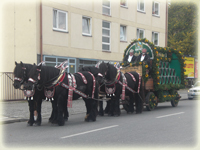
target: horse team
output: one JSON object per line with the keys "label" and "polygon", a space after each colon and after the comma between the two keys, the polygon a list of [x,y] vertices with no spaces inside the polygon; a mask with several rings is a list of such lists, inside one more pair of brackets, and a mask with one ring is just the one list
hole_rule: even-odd
{"label": "horse team", "polygon": [[[20,89],[23,84],[23,90],[29,105],[30,116],[28,121],[28,125],[32,126],[35,122],[36,125],[41,125],[42,120],[41,113],[41,108],[42,100],[46,98],[50,99],[52,106],[52,110],[49,122],[58,124],[60,126],[64,125],[69,116],[67,106],[72,108],[72,100],[82,97],[85,103],[86,108],[86,112],[85,121],[96,121],[97,114],[102,116],[106,113],[111,116],[120,116],[120,99],[124,102],[127,96],[129,99],[126,111],[129,113],[134,113],[134,102],[136,109],[136,113],[142,113],[143,107],[143,91],[140,85],[142,82],[141,76],[136,72],[131,72],[123,74],[120,70],[119,66],[108,63],[103,62],[99,63],[95,66],[81,68],[78,72],[73,74],[65,72],[66,67],[64,62],[60,67],[43,66],[42,63],[38,65],[25,64],[21,62],[19,63],[15,62],[16,65],[14,71],[14,84],[13,84],[16,89]],[[107,103],[105,110],[103,110],[103,101],[100,100],[101,97],[99,93],[106,95],[110,99]],[[38,119],[34,120],[34,110],[38,111],[37,112],[37,118]]]}

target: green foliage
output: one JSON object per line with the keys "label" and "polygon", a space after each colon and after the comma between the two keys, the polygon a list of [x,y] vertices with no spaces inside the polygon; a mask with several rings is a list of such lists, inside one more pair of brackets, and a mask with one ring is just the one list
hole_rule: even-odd
{"label": "green foliage", "polygon": [[197,1],[191,1],[193,0],[183,2],[172,0],[171,1],[170,5],[169,3],[168,16],[168,47],[182,51],[184,55],[195,55],[195,52],[197,48],[197,44],[198,30],[197,32],[198,26],[198,13],[197,9],[198,3]]}

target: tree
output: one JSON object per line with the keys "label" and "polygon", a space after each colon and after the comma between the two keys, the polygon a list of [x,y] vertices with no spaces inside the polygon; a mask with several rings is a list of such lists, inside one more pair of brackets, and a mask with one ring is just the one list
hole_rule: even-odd
{"label": "tree", "polygon": [[198,30],[198,24],[197,26],[198,16],[197,7],[198,5],[194,2],[196,1],[189,1],[183,2],[181,3],[174,0],[171,0],[170,4],[169,2],[168,24],[168,46],[181,51],[185,55],[195,55],[195,52],[197,48]]}

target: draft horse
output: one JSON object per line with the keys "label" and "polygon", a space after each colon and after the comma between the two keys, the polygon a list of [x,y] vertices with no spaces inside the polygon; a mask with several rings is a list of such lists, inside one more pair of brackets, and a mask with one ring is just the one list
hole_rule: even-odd
{"label": "draft horse", "polygon": [[[35,90],[35,92],[32,99],[27,99],[28,101],[30,116],[28,121],[28,125],[32,126],[35,123],[37,125],[41,125],[41,119],[42,121],[41,112],[41,107],[42,99],[45,99],[44,92],[43,90],[39,91],[40,90]],[[16,62],[15,62],[14,75],[14,83],[13,85],[15,89],[20,89],[22,85],[28,82],[28,74],[31,69],[34,66],[31,64],[25,64],[21,62],[19,64]],[[34,110],[37,110],[37,119],[35,122],[34,118]]]}
{"label": "draft horse", "polygon": [[34,89],[35,86],[41,86],[45,88],[48,84],[48,88],[51,84],[54,92],[53,97],[58,100],[57,101],[58,112],[57,115],[57,122],[59,126],[65,125],[64,124],[63,112],[67,109],[67,104],[70,108],[72,104],[72,99],[77,99],[81,97],[82,97],[85,102],[87,112],[86,113],[85,121],[96,121],[96,115],[95,111],[96,106],[96,102],[94,99],[98,98],[98,88],[97,88],[95,79],[91,73],[87,72],[80,72],[73,74],[67,73],[65,72],[61,73],[60,69],[55,68],[50,66],[44,66],[38,65],[40,66],[33,66],[29,74],[29,77],[27,87],[29,90]]}
{"label": "draft horse", "polygon": [[[94,66],[88,66],[80,68],[79,71],[87,71],[92,73],[96,79],[99,89],[99,92],[103,93],[101,92],[105,93],[105,85],[103,84],[104,82],[104,78],[105,78],[103,74],[101,74],[101,72],[105,72],[107,68],[106,69],[106,65],[107,64],[103,63],[105,67],[101,67],[102,70],[100,70],[98,66],[103,62],[101,61],[100,61]],[[101,116],[105,115],[104,114],[103,107],[103,101],[99,100],[101,101],[98,101],[99,111],[97,109],[97,113]],[[101,98],[100,96],[99,98]]]}
{"label": "draft horse", "polygon": [[[35,64],[34,65],[30,64],[26,64],[22,62],[19,63],[15,62],[14,75],[14,83],[13,85],[15,89],[19,89],[23,90],[26,98],[28,101],[30,116],[28,121],[28,125],[32,126],[35,122],[36,125],[41,125],[42,120],[41,111],[42,100],[46,97],[44,93],[45,92],[44,88],[34,88],[34,93],[31,89],[31,91],[26,88],[26,85],[28,81],[30,69],[31,70]],[[52,100],[51,99],[52,107],[52,111],[51,115],[49,119],[49,122],[54,123],[57,121],[56,114],[57,114],[56,99]],[[65,116],[65,120],[68,120],[68,112],[66,109],[64,116]],[[37,118],[35,121],[34,118],[34,110],[37,110]],[[28,98],[27,93],[31,93],[31,97],[29,97]],[[21,89],[22,84],[24,86],[23,89]],[[42,66],[42,63],[41,64]]]}
{"label": "draft horse", "polygon": [[113,65],[109,63],[102,63],[99,65],[99,69],[103,72],[100,73],[103,74],[105,77],[105,90],[108,96],[111,97],[110,104],[108,102],[109,107],[108,114],[112,116],[119,116],[121,112],[120,111],[120,106],[119,108],[120,103],[120,99],[122,99],[122,103],[124,102],[125,98],[125,96],[128,96],[130,100],[129,101],[129,107],[127,113],[133,113],[134,111],[134,101],[135,103],[136,109],[136,113],[142,113],[143,107],[143,100],[142,102],[143,96],[143,91],[140,85],[142,82],[142,80],[137,72],[131,72],[123,74],[120,70],[120,68]]}

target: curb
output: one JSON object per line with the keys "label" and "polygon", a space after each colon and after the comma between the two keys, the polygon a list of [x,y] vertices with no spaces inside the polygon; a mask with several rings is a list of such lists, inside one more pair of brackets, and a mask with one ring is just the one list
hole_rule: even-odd
{"label": "curb", "polygon": [[[8,124],[18,122],[23,122],[28,121],[28,119],[22,118],[8,118],[10,117],[6,118],[5,120],[0,121],[0,124]],[[85,111],[81,112],[74,112],[69,115],[74,115],[78,114],[85,113]],[[45,116],[47,115],[43,116],[43,119],[48,119],[49,117],[50,116]],[[180,101],[187,100],[189,100],[185,97],[181,99],[180,100]]]}
{"label": "curb", "polygon": [[3,121],[0,122],[0,124],[8,124],[18,122],[23,122],[28,121],[28,119],[18,118],[14,119],[10,118],[10,119]]}

